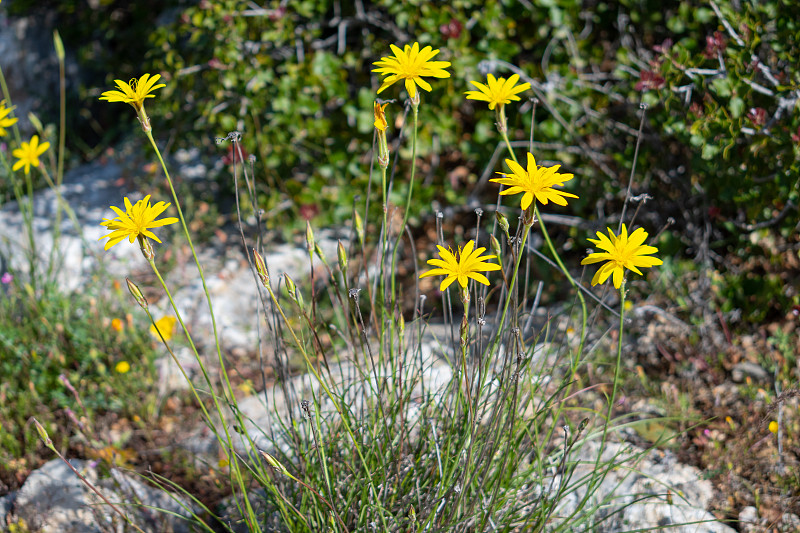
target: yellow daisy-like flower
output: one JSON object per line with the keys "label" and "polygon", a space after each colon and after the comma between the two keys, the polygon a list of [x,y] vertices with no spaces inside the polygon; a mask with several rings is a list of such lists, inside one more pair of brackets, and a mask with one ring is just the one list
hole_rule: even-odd
{"label": "yellow daisy-like flower", "polygon": [[161,76],[157,74],[151,77],[149,73],[146,73],[138,79],[132,79],[127,83],[119,79],[115,80],[118,90],[112,90],[103,92],[99,99],[111,102],[119,102],[128,103],[136,109],[137,113],[141,111],[145,99],[155,97],[151,92],[157,89],[165,87],[163,83],[156,85]]}
{"label": "yellow daisy-like flower", "polygon": [[386,119],[384,110],[388,103],[384,103],[382,106],[378,101],[374,101],[374,117],[375,119],[374,124],[375,128],[381,131],[386,131],[388,124]]}
{"label": "yellow daisy-like flower", "polygon": [[115,366],[115,370],[117,373],[124,374],[130,371],[131,367],[129,363],[126,361],[119,361]]}
{"label": "yellow daisy-like flower", "polygon": [[469,277],[485,285],[489,285],[489,281],[481,272],[500,270],[500,265],[485,261],[497,257],[493,255],[480,257],[487,248],[481,247],[474,250],[474,241],[470,240],[455,254],[442,246],[437,245],[441,259],[431,259],[427,261],[428,265],[439,267],[422,274],[419,278],[438,275],[446,276],[439,287],[442,292],[456,280],[463,289],[467,287]]}
{"label": "yellow daisy-like flower", "polygon": [[403,50],[394,45],[389,45],[395,57],[389,56],[383,57],[373,64],[379,67],[372,72],[387,75],[377,93],[379,94],[397,81],[404,80],[406,90],[410,98],[415,98],[417,94],[416,85],[429,92],[433,89],[422,77],[449,78],[451,73],[443,70],[451,65],[448,61],[431,61],[431,59],[439,53],[438,49],[434,50],[431,46],[427,46],[421,50],[418,41],[412,46],[406,44]]}
{"label": "yellow daisy-like flower", "polygon": [[150,238],[160,243],[158,237],[148,229],[179,222],[177,218],[171,217],[158,220],[155,219],[169,207],[171,203],[159,202],[151,207],[149,202],[150,195],[132,205],[129,199],[125,196],[124,201],[126,210],[124,212],[116,206],[109,206],[118,216],[113,219],[105,219],[101,224],[113,232],[98,239],[109,238],[105,246],[106,251],[127,237],[132,244],[135,238],[141,239]]}
{"label": "yellow daisy-like flower", "polygon": [[597,235],[598,239],[587,239],[604,252],[592,253],[580,262],[583,265],[607,261],[592,278],[592,285],[603,284],[613,273],[613,281],[615,288],[619,289],[622,283],[625,269],[631,270],[641,275],[639,268],[648,268],[663,264],[662,260],[648,255],[659,252],[656,247],[644,245],[648,237],[648,233],[642,228],[638,228],[629,236],[625,225],[623,223],[620,235],[616,236],[612,230],[608,228],[608,236],[598,231]]}
{"label": "yellow daisy-like flower", "polygon": [[[150,332],[152,336],[160,340],[160,339],[162,336],[165,341],[169,341],[173,337],[174,329],[177,319],[172,316],[165,316],[155,322],[155,325],[150,325]],[[159,332],[162,334],[160,338]]]}
{"label": "yellow daisy-like flower", "polygon": [[491,179],[490,181],[509,186],[509,188],[501,191],[500,195],[511,195],[524,192],[521,202],[521,207],[524,211],[530,206],[534,199],[545,205],[550,201],[562,206],[567,206],[566,198],[579,198],[576,195],[553,188],[557,186],[563,186],[563,182],[573,180],[573,174],[558,173],[559,165],[548,167],[538,166],[533,155],[528,152],[527,159],[527,170],[511,159],[505,159],[506,163],[513,173],[509,174],[501,172],[497,173],[505,177]]}
{"label": "yellow daisy-like flower", "polygon": [[469,81],[479,90],[466,92],[466,98],[474,100],[485,101],[489,103],[489,109],[493,111],[497,105],[502,106],[512,101],[520,101],[518,94],[531,88],[531,84],[527,83],[516,85],[519,80],[519,75],[515,74],[508,79],[502,78],[497,79],[490,73],[487,77],[487,85],[476,81]]}
{"label": "yellow daisy-like flower", "polygon": [[5,137],[8,133],[5,128],[9,127],[15,124],[19,120],[15,117],[7,117],[16,106],[8,107],[6,105],[6,100],[2,100],[0,103],[0,137]]}
{"label": "yellow daisy-like flower", "polygon": [[40,164],[39,158],[49,147],[51,143],[45,142],[40,145],[38,135],[34,135],[31,139],[30,143],[22,142],[21,147],[12,151],[12,155],[18,159],[11,169],[15,171],[23,167],[26,175],[30,173],[30,167],[33,166],[38,168]]}

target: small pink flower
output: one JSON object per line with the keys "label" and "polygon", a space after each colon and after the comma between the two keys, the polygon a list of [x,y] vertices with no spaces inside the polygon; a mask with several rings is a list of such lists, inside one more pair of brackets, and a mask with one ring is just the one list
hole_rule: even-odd
{"label": "small pink flower", "polygon": [[9,284],[13,280],[13,276],[8,272],[5,272],[0,278],[0,282],[4,284]]}
{"label": "small pink flower", "polygon": [[652,89],[661,89],[665,84],[665,80],[661,75],[656,72],[645,70],[640,71],[640,79],[635,86],[635,90],[640,91],[644,91]]}
{"label": "small pink flower", "polygon": [[718,53],[724,52],[726,49],[726,44],[725,39],[721,32],[715,31],[713,35],[709,36],[706,36],[706,47],[703,54],[708,60],[717,57]]}
{"label": "small pink flower", "polygon": [[767,120],[767,112],[764,108],[757,107],[755,108],[751,108],[748,112],[747,117],[756,127],[761,127],[765,125]]}

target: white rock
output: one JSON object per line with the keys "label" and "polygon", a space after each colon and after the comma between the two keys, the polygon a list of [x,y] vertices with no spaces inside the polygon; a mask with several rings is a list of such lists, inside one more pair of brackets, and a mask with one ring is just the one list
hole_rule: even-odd
{"label": "white rock", "polygon": [[753,506],[746,506],[741,509],[738,516],[739,527],[743,533],[751,533],[760,529],[757,509]]}

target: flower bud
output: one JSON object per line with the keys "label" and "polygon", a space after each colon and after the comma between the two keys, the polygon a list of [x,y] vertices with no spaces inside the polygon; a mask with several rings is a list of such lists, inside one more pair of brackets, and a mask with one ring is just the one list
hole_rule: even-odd
{"label": "flower bud", "polygon": [[306,224],[306,237],[307,249],[310,255],[313,254],[315,247],[315,242],[313,232],[309,221],[307,219]]}
{"label": "flower bud", "polygon": [[264,451],[259,449],[258,451],[261,456],[265,459],[270,466],[282,474],[287,475],[288,471],[279,461],[270,454]]}
{"label": "flower bud", "polygon": [[140,246],[141,251],[146,260],[149,262],[153,261],[155,254],[153,247],[148,238],[140,235],[139,234],[138,239]]}
{"label": "flower bud", "polygon": [[494,254],[497,258],[502,265],[501,247],[499,242],[494,235],[490,235],[490,245]]}
{"label": "flower bud", "polygon": [[260,279],[263,286],[267,288],[269,284],[269,276],[264,259],[258,252],[255,248],[253,251],[254,261],[257,273]]}
{"label": "flower bud", "polygon": [[500,212],[496,210],[495,215],[496,219],[499,225],[508,238],[509,236],[509,224],[507,218]]}
{"label": "flower bud", "polygon": [[338,256],[338,260],[340,269],[343,273],[347,271],[348,261],[346,251],[341,241],[338,241],[337,252]]}
{"label": "flower bud", "polygon": [[36,418],[33,418],[33,422],[40,437],[43,442],[48,448],[52,448],[53,446],[52,440],[49,437],[44,427],[40,424]]}
{"label": "flower bud", "polygon": [[363,248],[364,245],[364,231],[363,222],[358,212],[354,210],[354,223],[357,235],[360,243]]}
{"label": "flower bud", "polygon": [[136,301],[141,308],[146,310],[148,307],[148,303],[146,299],[136,284],[126,277],[126,281],[129,291]]}
{"label": "flower bud", "polygon": [[322,249],[317,242],[316,244],[315,242],[314,249],[314,250],[316,254],[322,262],[324,264],[327,266],[327,262],[326,257]]}
{"label": "flower bud", "polygon": [[291,278],[288,273],[284,273],[284,277],[287,290],[291,298],[296,301],[297,299],[296,285]]}

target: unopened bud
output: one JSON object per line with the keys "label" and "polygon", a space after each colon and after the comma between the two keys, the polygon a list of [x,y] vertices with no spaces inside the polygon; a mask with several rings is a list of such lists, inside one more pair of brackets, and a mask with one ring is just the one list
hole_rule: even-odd
{"label": "unopened bud", "polygon": [[346,251],[341,241],[338,241],[337,251],[339,264],[341,272],[347,272],[348,261]]}
{"label": "unopened bud", "polygon": [[314,235],[309,221],[307,219],[306,224],[306,237],[307,249],[310,254],[314,253],[315,245]]}
{"label": "unopened bud", "polygon": [[253,250],[254,261],[257,273],[260,279],[263,286],[267,288],[269,284],[269,276],[264,259],[255,248]]}
{"label": "unopened bud", "polygon": [[497,258],[500,263],[502,263],[501,247],[499,242],[494,235],[490,235],[490,245],[494,254]]}
{"label": "unopened bud", "polygon": [[360,216],[357,211],[354,211],[354,222],[357,235],[360,243],[363,248],[364,245],[364,231],[363,222]]}
{"label": "unopened bud", "polygon": [[496,220],[503,231],[508,237],[509,234],[509,224],[507,218],[501,212],[497,211],[495,213]]}
{"label": "unopened bud", "polygon": [[139,306],[146,310],[148,307],[148,303],[146,299],[136,284],[126,277],[126,281],[129,291],[136,301]]}
{"label": "unopened bud", "polygon": [[265,459],[270,466],[282,474],[287,475],[288,471],[281,463],[270,454],[262,450],[258,450],[259,454]]}
{"label": "unopened bud", "polygon": [[315,242],[314,249],[315,253],[319,258],[322,262],[324,264],[327,266],[327,262],[326,257],[322,249],[317,242],[316,244]]}
{"label": "unopened bud", "polygon": [[149,262],[153,260],[155,256],[155,253],[151,243],[150,243],[149,239],[140,235],[138,238],[140,246],[141,251],[146,260]]}
{"label": "unopened bud", "polygon": [[46,431],[44,427],[40,424],[36,418],[33,418],[33,422],[40,437],[43,442],[48,448],[52,448],[53,444]]}
{"label": "unopened bud", "polygon": [[284,273],[284,277],[288,293],[293,300],[297,301],[296,285],[288,274],[289,273]]}
{"label": "unopened bud", "polygon": [[405,329],[405,321],[403,316],[402,313],[400,313],[398,322],[400,334],[402,335],[404,333]]}

